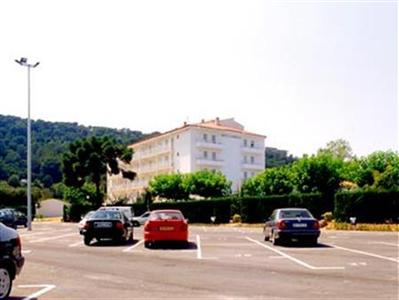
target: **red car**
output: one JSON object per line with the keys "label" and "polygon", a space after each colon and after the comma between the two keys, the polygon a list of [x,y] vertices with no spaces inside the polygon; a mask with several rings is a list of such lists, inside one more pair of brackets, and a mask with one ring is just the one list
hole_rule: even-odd
{"label": "red car", "polygon": [[180,210],[153,210],[144,226],[144,244],[146,248],[153,246],[156,242],[165,241],[174,241],[181,242],[187,244],[188,242],[188,224]]}

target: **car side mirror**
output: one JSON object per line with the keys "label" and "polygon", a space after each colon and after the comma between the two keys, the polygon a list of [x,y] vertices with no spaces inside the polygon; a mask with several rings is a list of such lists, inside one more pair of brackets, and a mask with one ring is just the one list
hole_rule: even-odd
{"label": "car side mirror", "polygon": [[188,218],[184,220],[187,221],[185,222],[189,223],[189,219]]}

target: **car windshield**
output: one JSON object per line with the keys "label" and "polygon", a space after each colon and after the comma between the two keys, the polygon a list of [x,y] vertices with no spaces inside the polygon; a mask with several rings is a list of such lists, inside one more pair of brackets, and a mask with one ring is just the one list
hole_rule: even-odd
{"label": "car windshield", "polygon": [[283,210],[285,211],[280,211],[280,218],[312,218],[312,215],[306,210]]}
{"label": "car windshield", "polygon": [[180,212],[176,212],[170,211],[172,212],[160,212],[152,213],[150,220],[182,220],[184,219],[182,214]]}
{"label": "car windshield", "polygon": [[93,216],[95,212],[96,211],[91,211],[87,213],[84,217],[86,219],[87,219]]}
{"label": "car windshield", "polygon": [[108,211],[102,210],[104,211],[98,211],[93,214],[92,218],[95,219],[121,219],[121,215],[119,212],[115,211]]}

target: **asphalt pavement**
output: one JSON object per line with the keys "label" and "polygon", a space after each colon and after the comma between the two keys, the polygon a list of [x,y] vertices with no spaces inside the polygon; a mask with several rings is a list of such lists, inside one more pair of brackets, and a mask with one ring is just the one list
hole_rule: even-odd
{"label": "asphalt pavement", "polygon": [[19,228],[26,263],[12,290],[11,299],[177,299],[395,299],[399,298],[398,278],[399,254],[398,232],[323,231],[316,247],[295,245],[291,246],[275,246],[263,240],[262,230],[258,228],[240,228],[190,225],[189,245],[185,247],[165,245],[155,249],[144,248],[142,227],[135,229],[135,239],[133,243],[121,245],[95,243],[89,247],[84,245],[75,223],[34,223],[32,232]]}

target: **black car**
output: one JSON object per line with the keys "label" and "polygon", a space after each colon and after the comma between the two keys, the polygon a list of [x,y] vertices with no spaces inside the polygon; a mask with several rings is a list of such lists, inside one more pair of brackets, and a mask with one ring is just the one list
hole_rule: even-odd
{"label": "black car", "polygon": [[24,264],[24,257],[22,256],[21,241],[17,231],[4,225],[0,223],[0,299],[6,299],[10,292],[12,287],[12,283],[15,278],[20,272]]}
{"label": "black car", "polygon": [[5,208],[4,209],[0,209],[0,222],[9,227],[16,229],[17,227],[17,217],[15,214],[15,209]]}
{"label": "black car", "polygon": [[265,224],[263,233],[265,241],[269,240],[274,244],[292,241],[301,242],[306,242],[310,244],[317,244],[317,240],[320,235],[319,223],[307,209],[299,208],[282,208],[274,210],[272,214]]}
{"label": "black car", "polygon": [[15,211],[16,221],[17,226],[24,226],[26,229],[27,225],[27,216],[23,213],[19,211]]}
{"label": "black car", "polygon": [[98,210],[87,220],[81,232],[82,235],[84,235],[84,243],[89,246],[94,237],[97,241],[106,240],[112,240],[118,242],[129,241],[133,241],[133,224],[129,219],[122,211],[106,210]]}

